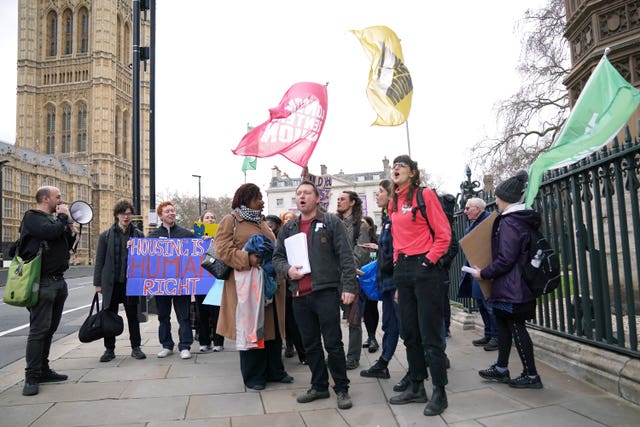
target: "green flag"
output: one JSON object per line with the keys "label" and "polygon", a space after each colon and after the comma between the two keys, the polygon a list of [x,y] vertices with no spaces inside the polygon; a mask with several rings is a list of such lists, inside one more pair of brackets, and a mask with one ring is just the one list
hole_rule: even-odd
{"label": "green flag", "polygon": [[585,85],[569,117],[554,144],[549,150],[541,154],[530,167],[529,178],[525,200],[525,206],[531,206],[538,192],[545,171],[572,164],[588,156],[613,139],[623,127],[640,102],[640,92],[624,79],[610,63],[606,57],[606,52]]}
{"label": "green flag", "polygon": [[[257,162],[257,158],[255,157],[248,156],[244,158],[244,159],[242,167],[242,170],[245,174],[247,170],[256,170]],[[251,131],[254,128],[248,124],[250,123],[247,123],[247,132]]]}
{"label": "green flag", "polygon": [[257,161],[257,157],[252,157],[248,156],[244,158],[244,159],[242,167],[242,171],[245,172],[248,170],[256,170]]}

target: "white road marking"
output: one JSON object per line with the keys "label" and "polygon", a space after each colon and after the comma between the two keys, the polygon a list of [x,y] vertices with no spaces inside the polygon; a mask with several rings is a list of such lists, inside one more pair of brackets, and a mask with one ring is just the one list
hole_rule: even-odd
{"label": "white road marking", "polygon": [[[29,327],[29,323],[23,325],[4,331],[0,332],[0,337]],[[85,309],[92,306],[89,304],[87,305],[86,305],[67,310],[62,313],[64,315],[78,310]]]}

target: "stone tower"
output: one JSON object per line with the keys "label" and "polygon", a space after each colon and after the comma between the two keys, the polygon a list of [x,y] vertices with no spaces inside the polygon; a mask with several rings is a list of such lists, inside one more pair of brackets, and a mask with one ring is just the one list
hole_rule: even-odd
{"label": "stone tower", "polygon": [[[113,223],[112,208],[118,198],[132,198],[132,66],[132,0],[19,0],[19,13],[17,111],[16,148],[24,148],[87,167],[90,181],[90,194],[77,194],[71,191],[64,197],[69,201],[82,197],[94,207],[94,219],[91,224],[92,248],[97,241],[97,235]],[[142,212],[149,211],[149,166],[148,121],[149,72],[141,67],[141,182]],[[141,45],[148,45],[149,26],[147,20],[141,27]]]}

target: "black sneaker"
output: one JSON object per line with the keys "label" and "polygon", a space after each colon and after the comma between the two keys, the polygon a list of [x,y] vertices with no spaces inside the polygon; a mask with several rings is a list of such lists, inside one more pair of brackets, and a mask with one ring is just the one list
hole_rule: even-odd
{"label": "black sneaker", "polygon": [[485,351],[494,351],[498,350],[498,340],[495,338],[491,338],[489,342],[485,345],[483,347]]}
{"label": "black sneaker", "polygon": [[38,382],[33,382],[25,381],[24,387],[23,388],[22,395],[26,396],[30,396],[37,395],[39,391],[39,386]]}
{"label": "black sneaker", "polygon": [[114,359],[115,359],[115,355],[114,350],[108,349],[107,348],[101,357],[100,357],[99,361],[102,362],[108,362]]}
{"label": "black sneaker", "polygon": [[372,338],[369,341],[368,353],[374,353],[379,349],[379,345],[376,339],[377,338]]}
{"label": "black sneaker", "polygon": [[347,360],[346,361],[346,368],[347,370],[351,370],[355,369],[359,367],[359,361],[349,359]]}
{"label": "black sneaker", "polygon": [[320,399],[325,399],[330,397],[330,394],[328,390],[321,391],[311,388],[303,395],[299,395],[296,399],[298,403],[308,403]]}
{"label": "black sneaker", "polygon": [[64,381],[68,380],[68,375],[58,373],[53,370],[50,369],[42,374],[41,375],[39,383],[57,382]]}
{"label": "black sneaker", "polygon": [[133,348],[132,349],[131,356],[136,359],[140,360],[141,359],[145,359],[146,357],[145,353],[139,348],[141,347],[135,347]]}
{"label": "black sneaker", "polygon": [[510,383],[509,371],[508,369],[502,373],[498,370],[495,364],[489,368],[484,370],[479,370],[479,375],[484,379],[501,383]]}
{"label": "black sneaker", "polygon": [[540,375],[530,376],[523,374],[521,374],[518,378],[513,379],[508,382],[509,386],[515,388],[522,388],[539,389],[543,388],[543,385],[539,376]]}
{"label": "black sneaker", "polygon": [[348,393],[348,392],[344,391],[341,391],[337,392],[337,405],[339,409],[344,409],[342,410],[350,409],[352,406],[352,402]]}
{"label": "black sneaker", "polygon": [[490,337],[483,337],[483,338],[471,341],[474,346],[485,346],[490,341]]}
{"label": "black sneaker", "polygon": [[360,375],[363,377],[376,378],[388,379],[390,377],[389,371],[387,367],[387,363],[377,360],[374,365],[372,365],[369,369],[360,371]]}

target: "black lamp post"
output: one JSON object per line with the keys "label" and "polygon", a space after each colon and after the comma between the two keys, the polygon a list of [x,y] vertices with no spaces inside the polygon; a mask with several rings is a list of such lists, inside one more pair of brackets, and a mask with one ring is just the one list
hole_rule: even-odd
{"label": "black lamp post", "polygon": [[2,258],[4,261],[4,251],[3,230],[3,226],[2,222],[3,216],[3,183],[4,185],[3,178],[3,168],[10,160],[2,160],[0,163],[0,250],[2,253]]}
{"label": "black lamp post", "polygon": [[467,166],[466,164],[465,173],[468,179],[460,184],[461,194],[462,196],[460,202],[460,209],[463,210],[466,204],[467,200],[474,197],[478,197],[479,195],[484,193],[483,190],[476,190],[480,187],[480,183],[477,181],[471,181],[471,170],[468,164]]}
{"label": "black lamp post", "polygon": [[193,174],[192,177],[198,178],[198,217],[200,218],[202,214],[202,210],[201,191],[201,176],[199,175]]}

